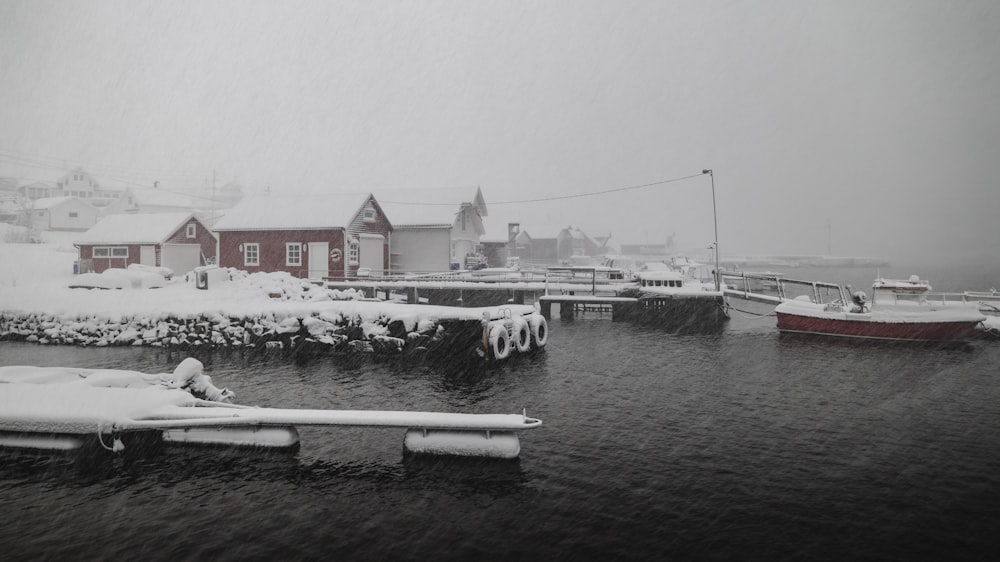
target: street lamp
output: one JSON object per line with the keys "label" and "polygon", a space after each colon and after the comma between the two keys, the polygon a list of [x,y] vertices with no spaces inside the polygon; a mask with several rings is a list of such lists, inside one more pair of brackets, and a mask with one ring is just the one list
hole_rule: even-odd
{"label": "street lamp", "polygon": [[719,291],[721,287],[720,282],[719,256],[718,235],[716,203],[714,184],[714,174],[712,169],[703,169],[701,174],[708,174],[711,179],[713,210],[714,233],[715,239],[713,246],[715,254],[715,272],[714,276],[715,282],[715,290]]}

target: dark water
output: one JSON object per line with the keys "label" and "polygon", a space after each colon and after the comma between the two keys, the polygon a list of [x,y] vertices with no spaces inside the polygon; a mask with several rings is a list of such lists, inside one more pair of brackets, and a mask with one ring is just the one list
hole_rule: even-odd
{"label": "dark water", "polygon": [[[1000,550],[1000,341],[943,349],[778,336],[772,316],[756,319],[737,314],[719,335],[678,336],[590,315],[571,322],[553,321],[547,351],[491,369],[434,367],[370,359],[260,357],[224,354],[201,357],[216,383],[236,390],[240,402],[266,406],[511,413],[525,409],[546,424],[523,435],[519,461],[407,459],[402,456],[402,430],[304,428],[298,453],[276,454],[168,447],[153,453],[86,464],[51,456],[5,455],[0,458],[0,500],[5,516],[0,532],[3,559],[228,559],[456,559],[987,560]],[[57,348],[0,343],[0,364],[70,365],[168,372],[185,356],[159,350]]]}

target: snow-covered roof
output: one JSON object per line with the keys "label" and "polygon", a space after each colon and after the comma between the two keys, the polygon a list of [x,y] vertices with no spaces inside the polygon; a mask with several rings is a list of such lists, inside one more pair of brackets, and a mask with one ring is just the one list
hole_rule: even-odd
{"label": "snow-covered roof", "polygon": [[[180,193],[154,188],[133,188],[130,189],[133,196],[140,208],[144,206],[175,207],[182,209],[194,209],[200,207],[206,207],[210,205],[210,198],[205,198],[199,199],[186,194]],[[117,191],[112,189],[105,189],[102,191]]]}
{"label": "snow-covered roof", "polygon": [[75,244],[157,244],[163,242],[192,217],[192,213],[156,213],[154,214],[117,214],[107,216],[75,240]]}
{"label": "snow-covered roof", "polygon": [[378,201],[389,220],[395,226],[454,225],[455,217],[464,204],[476,206],[481,216],[486,216],[485,205],[482,199],[481,191],[467,187],[449,188],[378,190]]}
{"label": "snow-covered roof", "polygon": [[[213,230],[274,230],[340,228],[347,227],[371,196],[367,193],[363,194],[338,194],[295,196],[261,196],[245,197],[224,215],[215,225]],[[386,212],[388,220],[394,224],[393,217]]]}
{"label": "snow-covered roof", "polygon": [[42,198],[34,200],[32,204],[32,208],[37,210],[48,209],[58,206],[73,200],[77,200],[83,203],[83,201],[74,196],[64,196],[60,197],[54,197]]}
{"label": "snow-covered roof", "polygon": [[521,231],[526,233],[532,240],[547,239],[557,239],[564,229],[566,228],[564,227],[540,226],[527,228],[522,225]]}

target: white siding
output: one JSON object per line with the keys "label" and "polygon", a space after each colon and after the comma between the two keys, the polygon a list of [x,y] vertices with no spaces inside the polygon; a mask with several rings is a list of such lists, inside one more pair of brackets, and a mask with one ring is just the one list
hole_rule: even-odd
{"label": "white siding", "polygon": [[414,273],[443,272],[449,269],[451,253],[450,246],[450,229],[444,228],[398,228],[392,232],[390,240],[390,260],[392,273]]}

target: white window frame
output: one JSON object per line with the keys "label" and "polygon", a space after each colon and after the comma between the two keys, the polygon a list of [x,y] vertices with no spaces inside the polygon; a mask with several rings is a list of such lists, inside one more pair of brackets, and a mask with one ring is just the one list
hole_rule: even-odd
{"label": "white window frame", "polygon": [[302,266],[302,249],[303,245],[300,243],[286,243],[286,266]]}
{"label": "white window frame", "polygon": [[92,258],[128,258],[128,246],[95,246],[92,251]]}
{"label": "white window frame", "polygon": [[260,247],[259,243],[243,243],[244,266],[260,266]]}
{"label": "white window frame", "polygon": [[375,222],[377,218],[377,214],[374,208],[370,207],[366,207],[362,213],[364,222]]}
{"label": "white window frame", "polygon": [[196,238],[196,226],[193,222],[186,225],[186,238]]}
{"label": "white window frame", "polygon": [[348,265],[358,265],[360,260],[359,261],[360,253],[360,241],[356,238],[352,238],[349,240],[347,253],[348,259]]}

